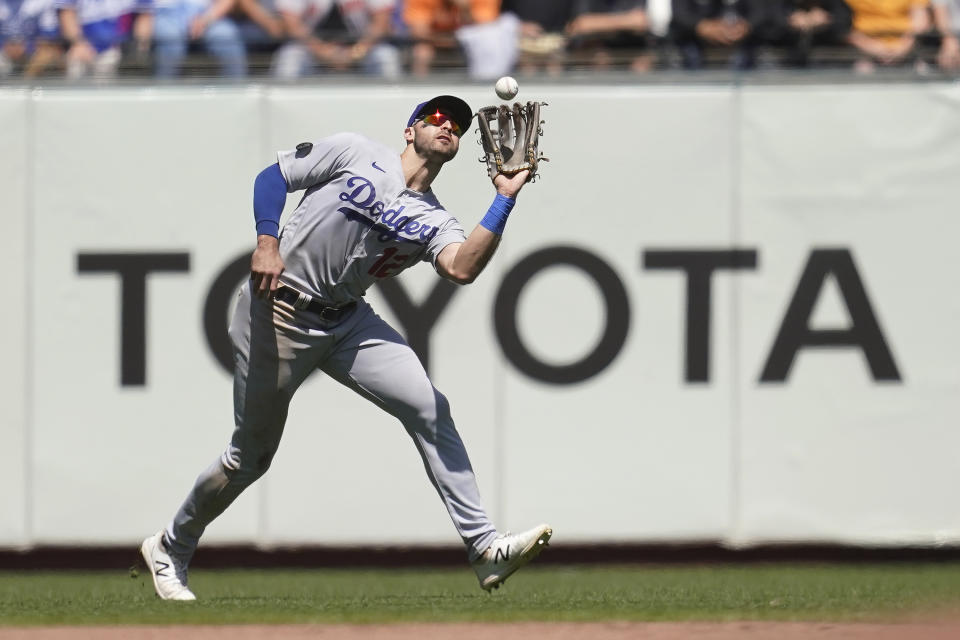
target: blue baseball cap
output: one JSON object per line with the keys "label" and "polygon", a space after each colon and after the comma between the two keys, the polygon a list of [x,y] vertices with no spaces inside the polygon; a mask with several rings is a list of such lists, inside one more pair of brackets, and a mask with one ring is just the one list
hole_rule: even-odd
{"label": "blue baseball cap", "polygon": [[473,118],[473,111],[465,101],[457,97],[449,95],[441,95],[421,103],[416,106],[407,123],[407,127],[412,126],[417,120],[438,110],[448,115],[461,129],[465,133],[469,128]]}

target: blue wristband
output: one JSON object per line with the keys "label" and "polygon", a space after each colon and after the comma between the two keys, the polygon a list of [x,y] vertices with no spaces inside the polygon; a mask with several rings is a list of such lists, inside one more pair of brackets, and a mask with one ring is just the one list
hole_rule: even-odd
{"label": "blue wristband", "polygon": [[493,202],[483,218],[480,222],[481,226],[498,235],[502,235],[508,216],[516,203],[516,199],[497,194]]}

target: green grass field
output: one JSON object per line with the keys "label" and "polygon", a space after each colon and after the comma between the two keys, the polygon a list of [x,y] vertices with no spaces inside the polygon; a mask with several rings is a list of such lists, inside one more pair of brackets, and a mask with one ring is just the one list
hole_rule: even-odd
{"label": "green grass field", "polygon": [[0,572],[0,625],[78,624],[271,623],[380,623],[404,621],[565,621],[798,620],[821,621],[893,621],[937,612],[954,615],[960,612],[960,564],[836,566],[794,565],[690,567],[527,566],[502,588],[489,595],[479,589],[470,569],[378,570],[194,570],[190,584],[200,599],[197,603],[161,602],[155,596],[147,575],[132,579],[124,572]]}

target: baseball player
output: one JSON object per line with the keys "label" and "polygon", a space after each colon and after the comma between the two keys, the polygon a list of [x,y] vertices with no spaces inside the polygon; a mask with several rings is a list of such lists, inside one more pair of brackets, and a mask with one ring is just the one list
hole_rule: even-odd
{"label": "baseball player", "polygon": [[[372,285],[422,261],[430,261],[441,276],[463,285],[474,281],[494,254],[515,199],[529,177],[528,171],[495,177],[496,197],[477,227],[469,235],[441,204],[430,187],[443,165],[457,155],[461,136],[470,126],[473,110],[458,97],[442,95],[417,105],[402,132],[407,145],[401,154],[355,133],[341,133],[279,153],[277,162],[258,174],[254,186],[254,211],[258,238],[251,265],[251,278],[242,289],[229,330],[235,353],[234,405],[235,429],[227,449],[201,475],[170,523],[141,544],[141,553],[152,575],[157,595],[166,600],[195,600],[187,581],[187,567],[205,529],[243,490],[266,472],[279,445],[292,395],[311,372],[317,368],[399,419],[412,439],[467,551],[482,588],[490,591],[542,550],[553,531],[543,524],[519,534],[499,533],[486,513],[466,451],[452,419],[448,400],[433,386],[416,355],[400,335],[373,311],[362,295]],[[279,223],[287,192],[306,192],[280,234]]]}

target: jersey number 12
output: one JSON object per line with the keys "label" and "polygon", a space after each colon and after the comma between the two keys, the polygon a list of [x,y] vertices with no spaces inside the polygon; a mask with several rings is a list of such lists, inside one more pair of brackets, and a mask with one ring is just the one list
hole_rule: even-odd
{"label": "jersey number 12", "polygon": [[409,256],[408,254],[395,255],[398,248],[393,247],[385,249],[384,254],[369,268],[368,274],[378,278],[382,278],[390,276],[395,271],[401,268]]}

